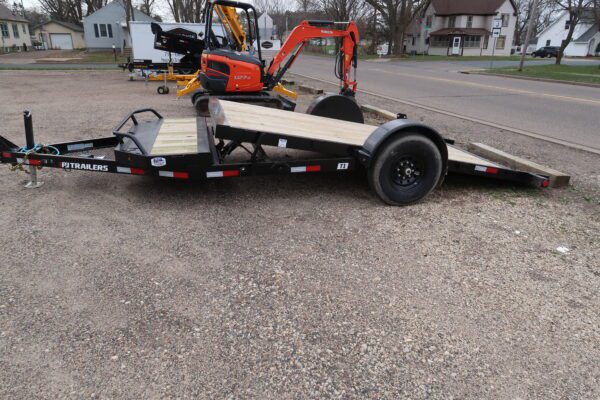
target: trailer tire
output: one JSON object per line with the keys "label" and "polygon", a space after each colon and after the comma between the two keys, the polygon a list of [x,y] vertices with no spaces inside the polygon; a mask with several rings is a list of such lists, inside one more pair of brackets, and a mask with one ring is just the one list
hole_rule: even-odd
{"label": "trailer tire", "polygon": [[169,89],[168,87],[163,85],[164,86],[159,86],[157,89],[158,94],[167,94],[169,93]]}
{"label": "trailer tire", "polygon": [[369,183],[381,199],[389,205],[406,205],[414,203],[422,199],[436,187],[440,179],[443,163],[441,154],[435,143],[424,135],[410,132],[399,136],[390,138],[382,147],[368,171]]}

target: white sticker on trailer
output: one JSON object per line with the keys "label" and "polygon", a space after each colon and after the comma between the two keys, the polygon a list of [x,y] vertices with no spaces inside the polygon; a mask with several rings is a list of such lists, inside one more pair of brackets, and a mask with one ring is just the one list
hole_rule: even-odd
{"label": "white sticker on trailer", "polygon": [[306,172],[306,166],[300,166],[298,167],[291,167],[290,170],[291,173],[299,173]]}
{"label": "white sticker on trailer", "polygon": [[349,163],[338,163],[337,168],[337,170],[347,170],[349,167]]}
{"label": "white sticker on trailer", "polygon": [[475,171],[482,172],[486,172],[487,168],[488,167],[476,165],[475,167]]}
{"label": "white sticker on trailer", "polygon": [[287,147],[287,139],[279,139],[278,143],[278,147],[285,148]]}
{"label": "white sticker on trailer", "polygon": [[67,145],[67,150],[70,151],[77,151],[86,149],[91,148],[93,147],[93,143],[91,142],[87,143],[81,143],[69,145]]}

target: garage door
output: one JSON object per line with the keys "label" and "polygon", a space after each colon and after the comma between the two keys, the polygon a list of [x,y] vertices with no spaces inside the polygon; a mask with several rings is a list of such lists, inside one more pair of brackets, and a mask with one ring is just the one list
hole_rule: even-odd
{"label": "garage door", "polygon": [[67,33],[68,34],[55,34],[51,33],[50,36],[51,43],[51,47],[54,49],[73,49],[73,46],[71,34]]}

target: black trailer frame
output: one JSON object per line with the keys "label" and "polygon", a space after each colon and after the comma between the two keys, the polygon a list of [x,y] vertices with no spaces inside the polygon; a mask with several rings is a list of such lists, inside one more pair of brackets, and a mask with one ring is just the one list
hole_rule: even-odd
{"label": "black trailer frame", "polygon": [[[0,135],[0,162],[16,167],[29,166],[32,173],[32,182],[35,178],[34,169],[44,167],[86,171],[160,177],[196,181],[226,177],[328,172],[343,173],[369,165],[372,161],[378,148],[393,134],[399,134],[409,128],[425,127],[417,122],[406,120],[390,121],[377,128],[362,147],[353,145],[290,136],[286,137],[286,148],[317,152],[325,155],[316,158],[285,160],[275,160],[268,157],[263,146],[277,146],[283,136],[270,133],[229,127],[210,117],[197,117],[198,151],[192,154],[150,155],[149,146],[156,137],[164,118],[154,109],[147,108],[133,111],[122,120],[113,131],[111,136],[53,144],[44,146],[36,145],[34,138],[31,112],[24,111],[26,147],[21,148]],[[490,167],[489,163],[468,163],[447,159],[447,152],[441,179],[449,172],[485,177],[539,187],[547,187],[549,181],[547,176],[501,167]],[[114,147],[114,161],[90,154],[71,155]],[[237,147],[247,151],[247,159],[230,161],[230,155]],[[140,114],[153,114],[152,120],[139,120]],[[442,140],[442,146],[451,145],[452,140]],[[128,124],[132,126],[127,130],[122,129]]]}

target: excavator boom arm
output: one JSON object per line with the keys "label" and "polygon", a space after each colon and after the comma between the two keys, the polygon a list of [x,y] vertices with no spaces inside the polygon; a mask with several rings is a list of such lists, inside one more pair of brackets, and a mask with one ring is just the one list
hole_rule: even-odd
{"label": "excavator boom arm", "polygon": [[232,39],[234,40],[242,52],[247,50],[246,38],[246,34],[244,30],[243,26],[239,20],[236,10],[234,7],[217,4],[214,7],[214,9],[222,23],[224,27],[228,32]]}
{"label": "excavator boom arm", "polygon": [[[340,78],[343,84],[343,90],[349,89],[355,92],[357,84],[355,80],[350,77],[350,72],[352,67],[356,68],[357,46],[359,39],[358,29],[356,25],[353,21],[341,23],[337,23],[329,21],[303,21],[296,27],[292,31],[286,40],[281,49],[274,57],[267,71],[267,79],[270,80],[270,87],[277,84],[285,72],[292,64],[297,56],[308,42],[313,39],[326,38],[342,38],[342,45],[340,49],[341,55],[340,63],[341,69],[341,73]],[[341,30],[336,28],[337,25],[345,25],[345,29]],[[286,64],[282,66],[283,61],[290,56]],[[297,48],[296,53],[292,52]]]}

